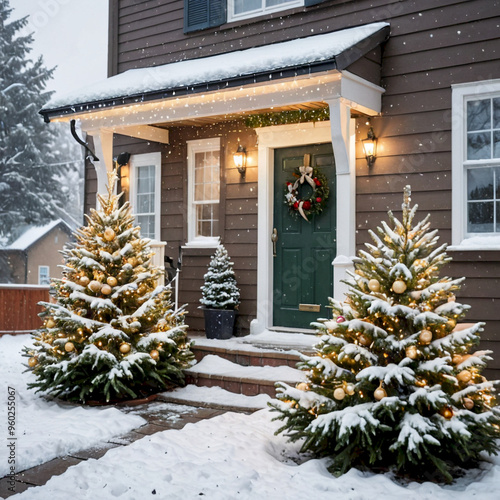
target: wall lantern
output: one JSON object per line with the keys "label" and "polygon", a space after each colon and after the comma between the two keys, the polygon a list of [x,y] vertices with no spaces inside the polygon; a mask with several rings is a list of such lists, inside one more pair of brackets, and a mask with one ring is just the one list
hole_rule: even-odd
{"label": "wall lantern", "polygon": [[368,166],[371,167],[375,161],[376,157],[377,140],[374,134],[371,124],[367,134],[367,138],[362,140],[364,152]]}
{"label": "wall lantern", "polygon": [[245,148],[240,144],[239,143],[237,150],[233,155],[233,157],[234,163],[237,168],[238,171],[242,177],[244,176],[246,169],[246,164],[247,154]]}

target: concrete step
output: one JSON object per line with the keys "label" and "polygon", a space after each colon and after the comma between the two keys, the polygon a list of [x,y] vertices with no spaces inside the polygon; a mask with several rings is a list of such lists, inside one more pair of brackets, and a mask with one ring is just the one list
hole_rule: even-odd
{"label": "concrete step", "polygon": [[275,382],[280,381],[293,385],[305,380],[305,373],[287,365],[277,366],[244,366],[213,354],[205,354],[201,361],[185,372],[186,376],[186,382],[200,387],[219,387],[227,391],[248,396],[255,396],[261,394],[266,394],[273,398],[275,397]]}

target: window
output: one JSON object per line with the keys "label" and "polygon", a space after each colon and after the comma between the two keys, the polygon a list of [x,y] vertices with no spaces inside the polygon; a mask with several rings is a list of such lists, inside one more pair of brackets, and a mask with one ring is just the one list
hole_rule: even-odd
{"label": "window", "polygon": [[49,275],[50,271],[49,266],[39,266],[39,272],[38,283],[41,285],[50,285],[50,277]]}
{"label": "window", "polygon": [[254,17],[283,10],[301,6],[309,7],[323,2],[327,0],[184,0],[184,33],[220,26],[225,23]]}
{"label": "window", "polygon": [[228,0],[228,21],[249,18],[290,8],[304,5],[304,0]]}
{"label": "window", "polygon": [[[488,236],[489,240],[481,239],[482,243],[500,245],[500,79],[453,86],[452,114],[453,160],[453,232],[452,239],[455,246],[467,240]],[[495,235],[499,238],[492,239]]]}
{"label": "window", "polygon": [[147,238],[158,240],[160,239],[160,218],[161,200],[160,196],[161,180],[161,153],[147,153],[149,154],[132,155],[130,162],[130,198],[132,209],[137,222],[141,228],[141,236]]}
{"label": "window", "polygon": [[220,138],[195,141],[188,141],[188,233],[188,244],[204,246],[213,246],[219,243],[219,213],[220,191]]}

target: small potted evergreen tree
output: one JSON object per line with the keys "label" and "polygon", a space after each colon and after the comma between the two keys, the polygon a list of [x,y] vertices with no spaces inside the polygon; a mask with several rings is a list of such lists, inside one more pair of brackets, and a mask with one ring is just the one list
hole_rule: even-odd
{"label": "small potted evergreen tree", "polygon": [[240,294],[235,277],[233,266],[226,249],[223,245],[219,245],[211,259],[207,272],[204,276],[204,284],[201,288],[202,292],[202,297],[200,301],[204,310],[205,320],[205,330],[207,338],[218,339],[227,339],[231,337],[233,333],[236,310],[239,304]]}

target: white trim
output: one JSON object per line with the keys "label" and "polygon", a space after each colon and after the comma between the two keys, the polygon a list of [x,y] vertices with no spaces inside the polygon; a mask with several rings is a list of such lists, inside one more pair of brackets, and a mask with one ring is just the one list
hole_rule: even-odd
{"label": "white trim", "polygon": [[[195,165],[194,163],[195,153],[200,152],[219,151],[221,159],[222,158],[220,142],[220,137],[215,138],[203,139],[187,141],[187,161],[188,167],[187,171],[188,187],[188,207],[187,212],[188,240],[184,246],[194,248],[212,248],[217,247],[220,243],[220,236],[213,237],[195,236],[195,224],[196,216],[194,208],[194,171]],[[220,207],[220,199],[219,204]]]}
{"label": "white trim", "polygon": [[467,198],[465,172],[465,165],[489,165],[495,160],[490,160],[474,162],[466,161],[467,147],[465,138],[466,102],[473,99],[488,98],[500,93],[500,79],[489,80],[452,85],[452,245],[447,249],[457,251],[498,250],[500,246],[477,245],[469,244],[471,239],[480,236],[488,238],[488,234],[467,234],[466,227],[466,202]]}
{"label": "white trim", "polygon": [[130,168],[130,201],[133,214],[135,215],[135,210],[137,193],[136,182],[136,168],[144,166],[149,166],[153,165],[155,168],[155,190],[154,194],[155,198],[154,203],[155,227],[154,231],[155,233],[152,239],[160,241],[161,237],[161,152],[153,152],[149,153],[132,155],[129,162]]}
{"label": "white trim", "polygon": [[[266,8],[265,6],[255,10],[235,15],[234,12],[234,0],[228,0],[227,5],[228,9],[227,22],[231,22],[235,21],[248,19],[272,13],[286,10],[297,7],[304,7],[304,0],[290,0],[285,3]],[[266,0],[261,0],[261,6],[265,1]]]}

